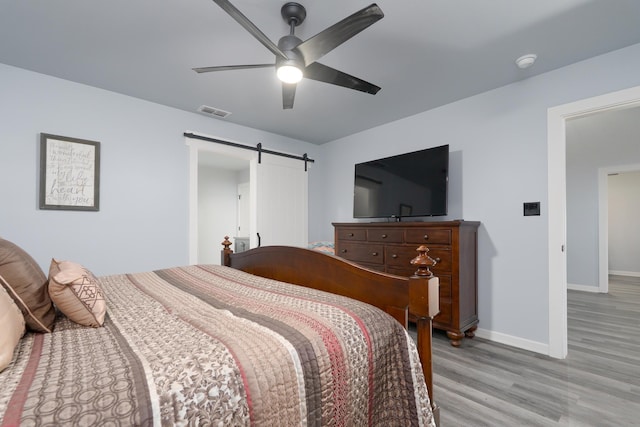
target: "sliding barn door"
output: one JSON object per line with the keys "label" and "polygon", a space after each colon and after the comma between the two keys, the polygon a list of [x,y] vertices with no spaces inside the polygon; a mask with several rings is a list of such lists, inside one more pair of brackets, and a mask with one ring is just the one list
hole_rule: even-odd
{"label": "sliding barn door", "polygon": [[251,229],[250,244],[252,248],[271,245],[286,245],[304,247],[308,246],[308,196],[307,192],[308,174],[305,170],[305,162],[298,160],[262,153],[260,163],[257,158],[251,161],[250,179],[252,204],[251,215]]}

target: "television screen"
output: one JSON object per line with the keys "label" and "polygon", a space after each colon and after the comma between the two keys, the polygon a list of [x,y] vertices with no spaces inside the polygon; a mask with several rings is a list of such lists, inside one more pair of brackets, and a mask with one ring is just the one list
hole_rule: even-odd
{"label": "television screen", "polygon": [[436,147],[361,163],[355,165],[354,208],[354,218],[395,218],[425,216],[442,216],[447,214],[447,201],[449,145]]}

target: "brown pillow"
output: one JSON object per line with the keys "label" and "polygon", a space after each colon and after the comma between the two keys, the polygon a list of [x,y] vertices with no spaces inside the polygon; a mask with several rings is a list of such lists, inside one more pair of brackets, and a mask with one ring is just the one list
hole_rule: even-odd
{"label": "brown pillow", "polygon": [[55,311],[47,290],[47,278],[40,267],[30,255],[19,247],[11,242],[0,238],[0,275],[4,280],[0,281],[21,311],[29,329],[40,332],[51,332],[55,321]]}
{"label": "brown pillow", "polygon": [[106,305],[99,281],[91,272],[79,264],[68,261],[59,261],[52,259],[49,272],[49,294],[53,302],[63,314],[76,323],[86,326],[99,327],[103,325],[106,309]]}
{"label": "brown pillow", "polygon": [[21,311],[16,305],[3,286],[0,286],[0,372],[6,368],[10,363],[13,357],[14,350],[25,331],[25,321]]}

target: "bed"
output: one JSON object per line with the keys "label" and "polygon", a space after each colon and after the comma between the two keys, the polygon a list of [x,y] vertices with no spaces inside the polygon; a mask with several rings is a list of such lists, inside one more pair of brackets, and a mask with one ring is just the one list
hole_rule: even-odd
{"label": "bed", "polygon": [[[429,291],[437,290],[437,280],[429,277],[426,249],[415,260],[420,276],[408,279],[371,272],[332,256],[314,250],[285,247],[264,247],[233,255],[229,240],[222,253],[223,265],[192,265],[145,272],[94,277],[88,269],[73,262],[52,260],[49,274],[44,274],[30,256],[16,245],[0,239],[0,316],[1,333],[0,376],[0,426],[27,425],[333,425],[436,426],[439,411],[431,396],[431,318],[437,308],[429,305]],[[406,331],[409,301],[414,311],[423,314],[417,325],[417,347]],[[65,292],[66,299],[55,292]]]}

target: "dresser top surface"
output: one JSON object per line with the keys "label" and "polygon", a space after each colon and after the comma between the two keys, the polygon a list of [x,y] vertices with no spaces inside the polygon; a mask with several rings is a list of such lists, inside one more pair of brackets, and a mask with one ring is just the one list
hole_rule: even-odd
{"label": "dresser top surface", "polygon": [[387,228],[392,227],[401,227],[405,228],[416,227],[448,227],[471,226],[478,227],[481,223],[478,221],[452,220],[445,221],[423,221],[401,222],[403,221],[395,222],[335,222],[331,224],[336,227],[383,227]]}

